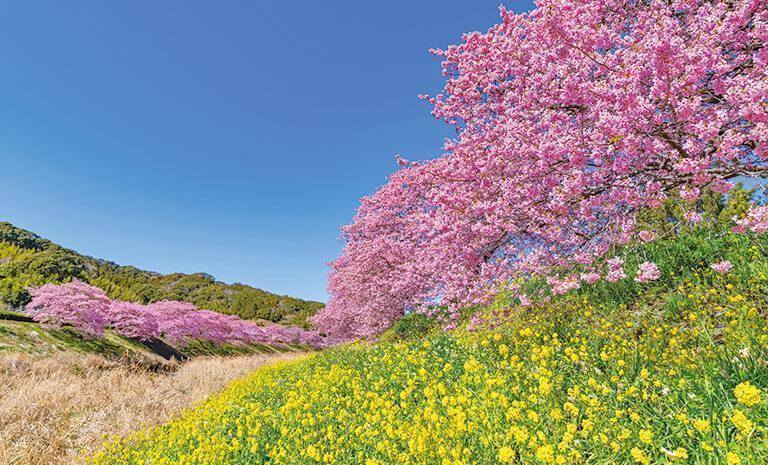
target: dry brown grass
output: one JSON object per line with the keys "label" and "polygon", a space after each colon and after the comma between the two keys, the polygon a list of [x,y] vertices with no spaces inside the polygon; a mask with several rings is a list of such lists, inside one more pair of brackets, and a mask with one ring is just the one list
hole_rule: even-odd
{"label": "dry brown grass", "polygon": [[173,371],[154,373],[136,366],[129,366],[97,356],[68,353],[59,353],[42,359],[24,355],[0,355],[0,464],[57,464],[80,463],[84,453],[89,453],[102,444],[104,435],[124,435],[140,428],[165,422],[226,385],[229,381],[242,376],[262,365],[303,355],[297,353],[252,355],[226,358],[218,357],[197,358],[183,364]]}

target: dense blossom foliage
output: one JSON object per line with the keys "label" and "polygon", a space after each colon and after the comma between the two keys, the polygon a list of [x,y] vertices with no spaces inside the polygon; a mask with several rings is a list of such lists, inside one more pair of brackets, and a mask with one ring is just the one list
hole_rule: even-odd
{"label": "dense blossom foliage", "polygon": [[[551,267],[575,262],[586,265],[639,235],[644,241],[653,240],[653,233],[639,234],[635,215],[642,209],[659,207],[674,194],[691,203],[705,190],[728,192],[736,175],[766,175],[768,154],[768,3],[762,0],[649,0],[539,0],[535,10],[522,15],[501,9],[501,22],[484,33],[466,33],[461,44],[434,52],[442,58],[446,84],[442,93],[429,99],[435,116],[456,127],[457,137],[447,142],[445,155],[427,162],[398,161],[403,165],[374,195],[363,199],[352,224],[342,229],[346,245],[341,257],[332,263],[329,306],[313,320],[322,329],[359,337],[378,333],[409,310],[438,306],[454,316],[461,305],[487,303],[497,290],[522,274],[546,272]],[[762,209],[757,208],[746,219],[753,231],[766,230]],[[619,266],[608,273],[607,279],[624,279]],[[692,223],[699,223],[701,215],[693,210],[685,216]]]}
{"label": "dense blossom foliage", "polygon": [[656,264],[651,262],[644,262],[639,265],[638,273],[635,279],[638,282],[644,282],[656,280],[660,278],[661,274]]}
{"label": "dense blossom foliage", "polygon": [[[159,321],[167,322],[166,318],[161,319],[157,317],[158,314],[151,310],[146,306],[137,303],[118,301],[111,301],[108,310],[108,324],[111,324],[116,332],[128,337],[144,340],[148,340],[160,336],[161,333],[167,333],[167,331],[161,331],[158,325]],[[76,321],[72,322],[77,326],[80,322]],[[66,285],[58,287],[65,287]]]}
{"label": "dense blossom foliage", "polygon": [[[697,270],[676,269],[690,276],[667,284],[650,282],[658,298],[613,309],[599,293],[571,293],[534,310],[520,308],[504,325],[491,330],[435,332],[420,340],[342,346],[313,356],[308,360],[264,368],[171,423],[114,441],[92,459],[93,465],[130,464],[325,464],[348,465],[424,464],[631,464],[642,465],[674,463],[747,465],[768,463],[768,376],[768,321],[763,303],[768,291],[768,261],[758,248],[746,246],[741,256],[725,251],[735,266],[726,276],[697,261]],[[676,258],[685,264],[691,255],[710,255],[699,247]],[[600,283],[608,287],[637,285],[629,279],[622,283]]]}
{"label": "dense blossom foliage", "polygon": [[101,289],[76,280],[62,285],[47,285],[29,290],[33,298],[27,308],[29,313],[39,322],[54,327],[69,325],[89,335],[102,336],[109,325],[120,335],[147,341],[160,336],[172,343],[184,345],[193,340],[205,340],[216,344],[227,343],[245,344],[258,343],[267,344],[276,343],[321,346],[327,344],[327,339],[312,331],[274,324],[263,326],[233,316],[200,309],[189,303],[177,301],[161,301],[146,305],[109,299]]}
{"label": "dense blossom foliage", "polygon": [[34,299],[27,305],[27,310],[38,322],[51,327],[60,327],[66,324],[72,325],[86,334],[96,336],[103,336],[105,327],[109,324],[111,301],[102,290],[79,281],[75,281],[66,285],[61,286],[50,284],[37,288],[31,288],[30,293]]}

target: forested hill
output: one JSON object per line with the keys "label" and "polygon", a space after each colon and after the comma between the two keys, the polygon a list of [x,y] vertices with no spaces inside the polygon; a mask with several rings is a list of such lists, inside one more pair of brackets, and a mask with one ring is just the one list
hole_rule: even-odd
{"label": "forested hill", "polygon": [[0,306],[21,307],[29,301],[28,286],[69,281],[76,278],[103,289],[111,298],[146,303],[162,300],[178,300],[190,302],[201,308],[239,316],[246,319],[260,319],[306,327],[306,318],[323,307],[322,303],[273,294],[244,284],[228,284],[217,281],[213,276],[203,273],[188,274],[176,273],[165,275],[86,256],[56,244],[33,233],[6,222],[0,222]]}

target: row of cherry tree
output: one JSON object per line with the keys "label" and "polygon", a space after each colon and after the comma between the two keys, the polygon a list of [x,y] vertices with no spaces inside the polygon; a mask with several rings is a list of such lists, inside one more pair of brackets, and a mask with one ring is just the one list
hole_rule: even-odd
{"label": "row of cherry tree", "polygon": [[106,327],[112,327],[116,333],[141,340],[149,340],[161,337],[173,344],[184,345],[193,340],[203,340],[218,343],[250,344],[254,343],[271,344],[277,343],[322,346],[328,341],[316,332],[274,324],[263,326],[233,316],[200,309],[189,303],[177,301],[160,301],[146,305],[110,299],[101,289],[77,280],[63,285],[50,284],[30,289],[32,299],[25,309],[35,320],[47,326],[56,328],[67,324],[90,336],[103,337]]}
{"label": "row of cherry tree", "polygon": [[[728,193],[736,176],[766,176],[768,169],[768,2],[761,0],[538,0],[536,9],[523,15],[501,9],[501,21],[485,32],[466,33],[461,43],[433,53],[443,58],[444,91],[433,97],[423,96],[433,107],[433,115],[455,127],[456,137],[446,142],[443,156],[423,163],[397,159],[402,166],[374,195],[362,199],[353,223],[343,228],[344,252],[333,264],[328,286],[331,301],[313,320],[319,329],[347,338],[376,335],[409,310],[440,311],[455,319],[461,306],[489,303],[500,287],[521,276],[550,273],[555,268],[579,263],[587,280],[620,279],[623,272],[618,261],[606,263],[614,249],[640,236],[636,221],[639,210],[659,207],[674,194],[692,202],[706,189]],[[757,209],[739,225],[760,230],[765,211]],[[553,276],[550,282],[556,289],[574,288],[578,283]],[[637,278],[652,279],[658,271],[648,263]]]}

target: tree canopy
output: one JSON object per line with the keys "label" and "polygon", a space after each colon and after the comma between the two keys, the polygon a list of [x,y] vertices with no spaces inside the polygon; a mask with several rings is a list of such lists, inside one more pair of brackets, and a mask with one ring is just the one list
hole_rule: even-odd
{"label": "tree canopy", "polygon": [[402,167],[372,196],[363,198],[352,224],[343,228],[344,252],[333,264],[329,283],[330,303],[313,321],[321,328],[358,337],[379,333],[408,310],[444,311],[455,318],[461,306],[487,303],[497,290],[521,275],[539,274],[570,263],[590,267],[616,247],[634,240],[640,233],[638,213],[663,207],[673,196],[692,203],[704,192],[727,193],[737,176],[764,176],[768,170],[768,47],[768,4],[761,0],[708,1],[704,0],[540,0],[533,11],[519,15],[501,8],[501,21],[487,31],[465,34],[461,43],[433,52],[443,58],[444,91],[435,96],[422,96],[433,106],[433,114],[454,127],[457,137],[446,142],[444,155],[424,163],[398,159]]}

